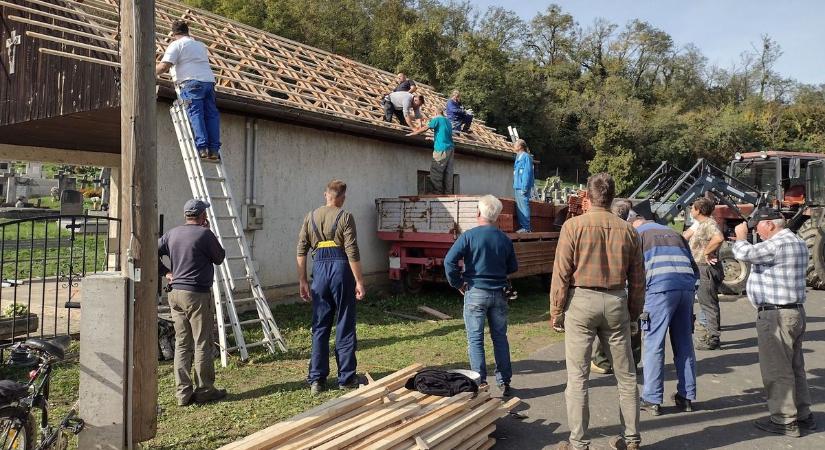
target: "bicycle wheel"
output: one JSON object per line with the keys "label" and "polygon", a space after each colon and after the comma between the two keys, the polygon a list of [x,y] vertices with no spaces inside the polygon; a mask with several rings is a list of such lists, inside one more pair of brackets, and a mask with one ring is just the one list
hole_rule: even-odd
{"label": "bicycle wheel", "polygon": [[34,438],[34,432],[30,414],[23,408],[12,406],[0,407],[0,450],[30,450],[35,447]]}

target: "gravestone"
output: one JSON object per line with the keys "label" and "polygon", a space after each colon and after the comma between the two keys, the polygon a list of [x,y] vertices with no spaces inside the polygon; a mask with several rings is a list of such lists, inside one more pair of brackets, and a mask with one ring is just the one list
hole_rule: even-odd
{"label": "gravestone", "polygon": [[77,190],[67,189],[62,191],[60,202],[60,215],[81,215],[84,213],[83,202],[83,194]]}

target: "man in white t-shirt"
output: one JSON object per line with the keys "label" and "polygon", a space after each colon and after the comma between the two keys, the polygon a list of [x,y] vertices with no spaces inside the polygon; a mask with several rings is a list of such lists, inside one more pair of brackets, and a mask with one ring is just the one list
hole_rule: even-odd
{"label": "man in white t-shirt", "polygon": [[220,119],[215,100],[215,78],[209,63],[207,47],[203,43],[192,38],[189,34],[188,24],[184,21],[179,20],[172,23],[172,42],[167,48],[161,60],[156,67],[156,73],[160,75],[170,71],[179,92],[180,98],[186,103],[187,111],[198,152],[201,157],[216,160],[220,160]]}

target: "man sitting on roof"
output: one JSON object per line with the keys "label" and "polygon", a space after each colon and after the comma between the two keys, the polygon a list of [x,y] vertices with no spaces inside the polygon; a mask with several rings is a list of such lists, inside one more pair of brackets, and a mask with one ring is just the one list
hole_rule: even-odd
{"label": "man sitting on roof", "polygon": [[452,125],[454,132],[470,132],[470,128],[473,118],[472,111],[463,107],[461,103],[461,96],[459,90],[454,90],[446,106],[446,115]]}
{"label": "man sitting on roof", "polygon": [[420,111],[421,106],[424,104],[424,97],[420,94],[414,94],[404,91],[392,92],[388,97],[388,101],[383,101],[384,114],[384,122],[391,122],[394,115],[400,124],[408,126],[414,129],[420,127],[423,123],[423,118]]}
{"label": "man sitting on roof", "polygon": [[416,92],[417,88],[416,83],[412,80],[408,79],[404,73],[398,73],[395,80],[397,85],[393,90],[393,92],[408,92],[412,93]]}
{"label": "man sitting on roof", "polygon": [[210,67],[206,45],[190,37],[188,24],[184,21],[179,20],[172,23],[172,42],[168,47],[161,60],[156,66],[156,74],[160,75],[170,71],[181,99],[185,102],[197,150],[201,158],[220,160],[220,119],[215,100],[215,77]]}

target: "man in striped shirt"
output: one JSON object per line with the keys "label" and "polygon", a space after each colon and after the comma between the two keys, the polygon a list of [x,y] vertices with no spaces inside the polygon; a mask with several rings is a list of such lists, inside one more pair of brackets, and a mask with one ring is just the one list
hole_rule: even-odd
{"label": "man in striped shirt", "polygon": [[[801,436],[800,428],[809,431],[815,430],[817,426],[810,409],[811,399],[807,383],[802,345],[806,324],[806,316],[804,308],[806,277],[809,255],[806,243],[785,227],[785,220],[779,212],[770,208],[760,208],[751,217],[748,223],[743,222],[735,228],[736,241],[733,246],[733,252],[736,259],[753,264],[747,283],[747,296],[758,312],[756,322],[760,367],[770,416],[755,421],[753,425],[765,431],[795,437]],[[749,226],[755,229],[762,241],[753,245],[747,241]]]}
{"label": "man in striped shirt", "polygon": [[672,397],[677,407],[683,411],[692,411],[691,403],[696,397],[696,382],[695,355],[692,343],[692,313],[696,282],[699,278],[699,270],[692,256],[688,244],[681,235],[669,227],[644,219],[631,209],[627,219],[639,233],[645,262],[646,288],[644,310],[641,316],[641,329],[644,334],[643,343],[644,385],[640,403],[642,409],[656,416],[660,414],[660,406],[663,402],[665,347],[666,337],[669,331],[677,374],[677,391]]}
{"label": "man in striped shirt", "polygon": [[640,444],[639,421],[639,398],[630,340],[632,323],[636,322],[642,310],[644,299],[644,269],[640,241],[637,233],[630,224],[611,213],[609,209],[615,195],[615,183],[608,173],[599,173],[588,178],[587,194],[592,206],[586,213],[566,221],[562,227],[555,257],[551,289],[551,324],[555,330],[565,329],[566,368],[568,376],[565,394],[570,441],[560,443],[559,449],[587,449],[591,443],[585,438],[589,420],[589,411],[587,385],[590,372],[592,346],[596,336],[606,344],[605,349],[612,362],[618,386],[620,414],[624,427],[623,434],[612,439],[610,443],[613,449],[638,449]]}

